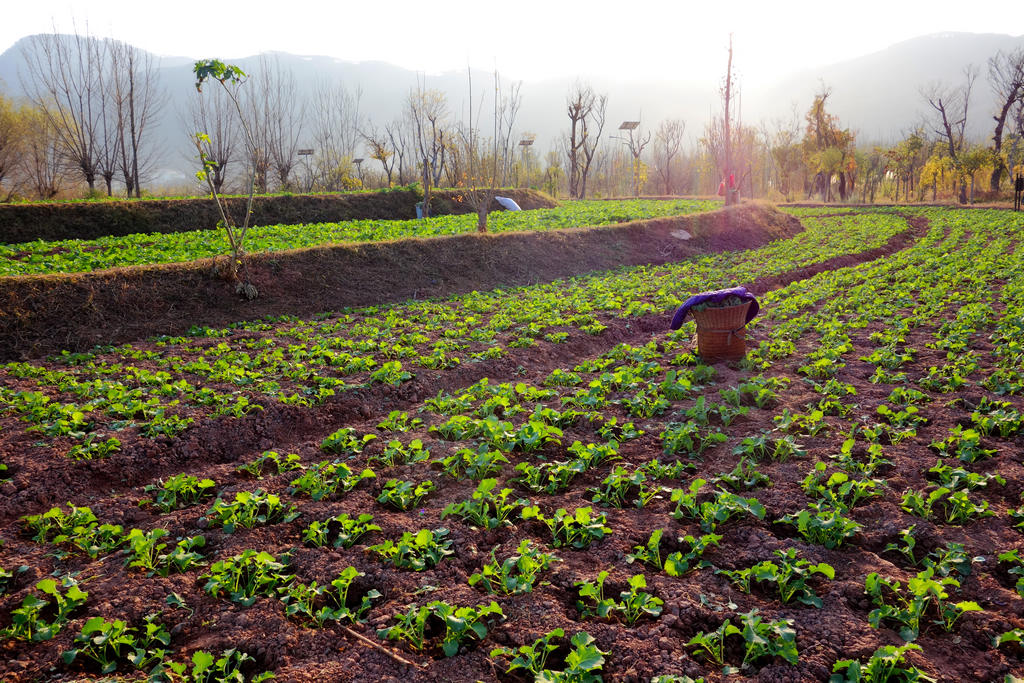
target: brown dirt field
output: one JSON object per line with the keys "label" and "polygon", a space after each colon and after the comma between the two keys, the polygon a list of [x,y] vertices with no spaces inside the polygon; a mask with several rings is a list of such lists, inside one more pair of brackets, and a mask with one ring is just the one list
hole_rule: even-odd
{"label": "brown dirt field", "polygon": [[[422,372],[408,385],[354,391],[313,410],[276,405],[241,420],[204,420],[180,438],[125,443],[121,454],[93,462],[33,458],[28,442],[10,443],[0,459],[12,466],[12,483],[0,485],[0,557],[5,568],[20,562],[33,568],[17,578],[2,600],[0,619],[49,573],[78,569],[89,593],[88,614],[139,624],[144,615],[159,607],[179,655],[238,647],[255,657],[258,670],[272,669],[280,681],[521,681],[529,678],[507,674],[486,655],[495,646],[519,647],[553,628],[588,631],[608,651],[604,680],[646,683],[652,676],[669,673],[722,681],[802,682],[828,680],[833,662],[842,657],[865,658],[881,645],[902,643],[893,630],[868,628],[863,573],[878,570],[905,580],[917,570],[884,549],[908,519],[893,502],[906,484],[920,488],[922,460],[935,460],[924,445],[953,426],[954,412],[938,409],[918,439],[886,453],[894,463],[885,473],[895,493],[853,510],[866,532],[839,551],[807,543],[785,526],[743,518],[721,526],[722,542],[705,555],[718,568],[741,568],[771,557],[774,550],[795,546],[806,559],[835,566],[836,580],[811,579],[824,608],[781,603],[760,586],[747,595],[710,569],[676,578],[623,558],[656,528],[667,529],[666,536],[702,533],[695,523],[675,520],[664,497],[643,508],[595,508],[607,513],[613,534],[584,551],[556,549],[560,559],[532,592],[512,597],[490,596],[466,583],[495,550],[499,558],[510,555],[519,536],[549,543],[547,529],[531,522],[491,531],[473,528],[450,516],[444,520],[458,553],[425,572],[397,571],[367,552],[367,546],[395,536],[419,520],[434,527],[446,504],[468,498],[476,483],[431,473],[439,488],[412,512],[391,512],[374,501],[386,477],[420,480],[429,475],[422,465],[397,466],[349,493],[317,502],[285,494],[291,473],[255,479],[235,469],[267,449],[300,455],[305,464],[331,457],[319,451],[319,441],[343,425],[381,436],[367,452],[350,460],[353,468],[364,466],[388,438],[419,439],[439,457],[458,447],[425,428],[390,436],[376,425],[391,410],[404,410],[436,424],[444,419],[420,408],[440,390],[455,392],[482,378],[539,385],[554,368],[568,369],[621,343],[664,342],[669,314],[630,319],[602,317],[608,328],[599,338],[575,333],[566,342],[516,350],[511,356],[438,373]],[[347,565],[365,572],[353,592],[376,588],[382,593],[365,623],[350,629],[370,640],[408,605],[439,599],[466,606],[498,601],[507,619],[490,627],[485,641],[447,659],[434,644],[421,653],[389,642],[374,648],[339,626],[308,629],[287,618],[279,601],[264,596],[249,608],[207,595],[196,577],[203,570],[150,579],[121,565],[120,557],[59,559],[18,531],[17,516],[70,501],[91,507],[101,521],[142,528],[165,527],[175,536],[205,533],[209,542],[203,553],[223,558],[247,548],[264,548],[278,557],[292,550],[290,570],[306,581],[327,582]],[[980,567],[963,583],[964,599],[978,600],[988,612],[963,616],[953,635],[931,626],[917,641],[926,651],[908,658],[942,681],[995,681],[1024,671],[1020,653],[990,648],[993,634],[1024,623],[1024,603],[1013,590],[1013,578]],[[164,515],[144,503],[143,485],[182,471],[213,477],[222,495],[260,487],[299,504],[304,515],[297,521],[226,534],[208,524],[208,502]],[[729,678],[693,654],[686,641],[749,609],[795,622],[801,659],[796,668],[776,659]],[[612,620],[580,619],[574,603],[577,581],[591,579],[602,568],[612,569],[605,594],[617,595],[632,574],[645,573],[650,591],[665,601],[660,618],[643,617],[630,629]],[[40,643],[8,642],[0,647],[0,676],[13,682],[95,680],[94,667],[56,665],[80,624],[75,620],[54,639]],[[774,485],[754,491],[772,519],[799,509],[806,499],[799,483],[810,462],[829,459],[845,421],[829,417],[830,434],[800,438],[809,455],[792,461],[759,465]],[[756,434],[786,407],[796,411],[816,396],[795,369],[817,343],[810,334],[799,341],[796,355],[771,369],[793,381],[774,406],[750,412],[727,430],[731,435]],[[381,528],[347,550],[302,546],[300,532],[310,521],[340,512],[371,511]],[[918,521],[919,540],[925,550],[960,541],[987,561],[1008,543],[983,519],[967,528]],[[928,229],[925,221],[914,221],[913,229],[880,248],[750,284],[759,294],[828,270],[884,256],[909,246]],[[1002,514],[1017,503],[1024,479],[1024,437],[990,441],[1000,452],[986,469],[998,467],[1011,485],[986,495]],[[854,385],[864,411],[884,402],[890,388],[867,381],[872,366],[854,359],[871,351],[869,328],[850,332],[856,346],[840,378]],[[635,467],[662,455],[658,434],[668,417],[636,421],[648,433],[621,446],[622,463]],[[583,506],[608,469],[583,473],[566,492],[543,498],[544,509]],[[733,468],[732,442],[707,451],[691,476],[710,477]],[[733,365],[719,363],[714,384],[703,391],[710,399],[751,374]],[[591,424],[580,421],[566,427],[562,443],[600,441]],[[908,334],[907,345],[924,350],[930,334],[946,320],[941,318]],[[938,361],[939,352],[927,351],[912,364],[915,377]],[[172,591],[186,597],[188,609],[166,608],[165,599]],[[622,421],[632,419],[618,406],[604,411]],[[991,350],[979,335],[971,346],[983,355]],[[725,656],[734,665],[742,655],[733,643]],[[512,462],[538,462],[538,456],[516,453]],[[540,458],[562,457],[558,448],[542,449]],[[567,652],[561,647],[548,662],[557,667]],[[690,399],[673,403],[672,412],[691,405]],[[751,345],[771,328],[759,328]]]}

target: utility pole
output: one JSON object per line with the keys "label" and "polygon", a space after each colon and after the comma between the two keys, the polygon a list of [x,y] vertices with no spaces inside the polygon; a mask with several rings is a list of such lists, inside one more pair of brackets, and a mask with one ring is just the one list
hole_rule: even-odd
{"label": "utility pole", "polygon": [[728,62],[724,93],[724,145],[725,167],[724,171],[725,197],[725,205],[730,206],[737,203],[738,193],[733,187],[730,180],[733,175],[731,140],[730,106],[731,96],[732,64],[733,51],[732,42],[732,33],[729,37]]}

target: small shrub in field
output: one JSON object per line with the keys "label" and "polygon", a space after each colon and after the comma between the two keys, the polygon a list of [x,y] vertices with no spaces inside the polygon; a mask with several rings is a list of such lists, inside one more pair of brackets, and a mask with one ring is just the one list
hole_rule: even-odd
{"label": "small shrub in field", "polygon": [[336,548],[347,548],[352,546],[365,534],[371,531],[380,531],[381,529],[378,525],[372,524],[373,516],[365,513],[354,518],[345,513],[340,513],[339,515],[330,517],[322,521],[314,521],[303,533],[303,541],[317,547],[322,547],[329,544]]}
{"label": "small shrub in field", "polygon": [[600,672],[605,661],[604,656],[609,654],[594,645],[595,639],[584,631],[577,632],[570,640],[571,649],[565,658],[564,668],[560,671],[553,671],[546,668],[548,656],[560,647],[553,643],[554,639],[564,637],[564,631],[557,627],[529,645],[524,645],[515,650],[503,647],[491,650],[490,658],[505,657],[513,658],[505,672],[511,673],[523,670],[536,681],[558,681],[586,683],[596,683],[601,680]]}
{"label": "small shrub in field", "polygon": [[449,533],[447,529],[441,528],[433,530],[423,529],[415,533],[405,532],[397,542],[390,539],[367,549],[390,561],[398,568],[420,571],[436,566],[443,558],[454,554],[451,540],[444,540]]}
{"label": "small shrub in field", "polygon": [[539,573],[548,569],[552,562],[561,561],[554,554],[544,552],[529,539],[522,539],[515,553],[499,563],[496,558],[494,549],[491,553],[491,561],[483,565],[481,572],[473,574],[469,580],[470,585],[482,585],[489,593],[519,594],[531,591]]}
{"label": "small shrub in field", "polygon": [[440,646],[446,657],[454,656],[466,644],[472,640],[481,640],[486,637],[488,622],[493,622],[495,618],[505,619],[505,615],[499,606],[493,600],[489,605],[476,607],[457,607],[443,601],[434,601],[420,607],[411,606],[407,613],[394,615],[398,623],[389,628],[378,630],[378,637],[388,640],[405,641],[413,651],[421,651],[428,646],[427,623],[432,616],[443,623],[445,630]]}
{"label": "small shrub in field", "polygon": [[607,516],[602,513],[595,515],[591,507],[584,507],[576,509],[571,515],[564,508],[560,508],[550,517],[545,516],[536,505],[522,509],[521,518],[527,520],[535,519],[547,526],[551,533],[555,547],[566,545],[579,549],[587,548],[594,540],[599,540],[612,533],[612,529],[605,524]]}

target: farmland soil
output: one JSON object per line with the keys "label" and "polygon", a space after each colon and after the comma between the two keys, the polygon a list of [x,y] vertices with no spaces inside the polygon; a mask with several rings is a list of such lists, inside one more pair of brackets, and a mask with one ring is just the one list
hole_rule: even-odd
{"label": "farmland soil", "polygon": [[[180,438],[125,440],[121,452],[101,461],[77,462],[32,457],[34,437],[6,441],[0,460],[10,466],[11,481],[0,486],[0,527],[6,544],[0,550],[3,568],[22,563],[32,568],[14,578],[4,597],[4,615],[24,598],[39,579],[74,568],[90,594],[88,614],[140,624],[146,615],[158,609],[178,652],[242,650],[255,658],[253,670],[272,670],[281,681],[521,681],[529,678],[510,674],[488,652],[499,645],[518,649],[558,627],[568,636],[585,629],[609,655],[604,668],[605,680],[646,682],[663,673],[719,680],[755,680],[775,683],[828,680],[836,659],[865,659],[881,645],[902,643],[892,630],[866,628],[869,605],[862,577],[870,570],[907,580],[918,570],[884,547],[897,540],[903,515],[894,501],[906,486],[921,488],[921,444],[948,432],[955,420],[940,409],[916,442],[887,449],[891,495],[851,513],[866,530],[850,548],[832,550],[803,541],[789,526],[745,518],[725,524],[704,558],[723,570],[746,568],[784,548],[796,547],[804,558],[836,567],[836,580],[810,579],[823,608],[781,603],[760,585],[747,595],[711,569],[674,578],[640,562],[626,565],[625,558],[656,529],[666,529],[664,553],[683,548],[675,536],[703,534],[695,522],[675,519],[666,493],[643,508],[601,508],[615,532],[585,550],[555,549],[559,559],[529,594],[492,597],[467,582],[491,557],[508,558],[522,537],[550,544],[548,529],[533,520],[494,530],[474,529],[454,516],[443,517],[457,554],[422,572],[399,570],[381,561],[367,548],[417,526],[436,526],[446,505],[470,498],[477,482],[453,479],[415,464],[388,468],[387,476],[418,481],[430,476],[438,489],[408,512],[392,511],[376,502],[386,477],[320,502],[301,498],[301,519],[228,534],[210,524],[209,503],[162,514],[148,503],[143,486],[184,470],[214,479],[222,498],[258,487],[294,501],[287,491],[294,473],[264,473],[259,480],[237,468],[266,450],[298,454],[306,464],[325,458],[318,444],[342,425],[381,436],[364,454],[349,459],[353,469],[364,466],[388,438],[419,439],[439,457],[454,447],[424,425],[390,437],[377,424],[394,409],[430,418],[425,401],[443,391],[454,393],[483,378],[542,386],[552,369],[568,369],[621,343],[640,345],[659,339],[668,326],[668,313],[625,320],[608,316],[601,336],[572,333],[564,343],[516,350],[509,356],[440,372],[421,371],[411,383],[352,391],[315,409],[268,403],[264,411],[238,420],[197,418],[197,424]],[[278,599],[262,596],[249,608],[207,594],[197,572],[152,578],[122,565],[120,555],[98,559],[62,558],[18,532],[17,517],[68,502],[90,506],[100,520],[130,528],[168,528],[171,538],[206,534],[204,554],[224,558],[255,547],[289,559],[289,573],[326,584],[349,564],[363,572],[351,592],[381,591],[367,623],[308,628],[286,617]],[[1024,671],[1020,657],[990,648],[993,635],[1024,623],[1024,609],[1010,577],[976,572],[963,581],[963,599],[978,600],[987,612],[964,615],[954,636],[932,626],[917,640],[928,656],[911,653],[909,659],[943,681],[990,681]],[[775,658],[731,677],[696,655],[688,640],[752,609],[793,623],[801,656],[796,667]],[[483,643],[470,642],[457,656],[445,658],[438,645],[442,624],[429,622],[427,647],[420,651],[376,637],[410,606],[441,599],[457,605],[485,605],[493,599],[502,607],[506,619],[492,624]],[[611,619],[581,619],[576,604],[577,584],[611,568],[604,594],[617,597],[633,574],[646,574],[649,591],[665,602],[660,616],[644,616],[629,628]],[[71,628],[42,643],[7,640],[0,655],[0,676],[11,681],[73,680],[98,674],[93,666],[56,664],[74,636]],[[808,463],[834,456],[837,434],[802,438],[808,457],[760,466],[775,484],[755,491],[770,520],[799,511],[806,499],[800,485]],[[300,543],[302,529],[339,512],[373,511],[376,530],[349,549],[311,548]],[[877,258],[909,246],[929,229],[924,219],[912,219],[912,228],[878,249],[750,283],[749,290],[761,294],[822,272]],[[962,528],[919,522],[917,538],[927,552],[949,542],[969,543],[973,553],[990,557],[1013,542],[983,520],[967,536]],[[792,365],[778,365],[772,372],[792,381],[771,410],[750,410],[731,430],[752,435],[773,427],[772,416],[818,398]],[[608,412],[622,422],[633,420],[648,433],[622,443],[619,454],[629,470],[664,456],[658,435],[665,421],[636,419],[617,407]],[[1000,446],[999,470],[1012,484],[987,496],[1002,517],[1017,504],[1024,480],[1021,436]],[[544,511],[585,506],[608,468],[582,473],[570,489],[544,498]],[[863,407],[884,403],[890,388],[869,382],[871,365],[854,362],[842,378],[853,386]],[[737,461],[730,449],[715,446],[695,465],[703,478],[729,471]],[[564,428],[563,443],[601,441],[592,424],[580,419]],[[749,375],[735,365],[717,365],[716,388],[734,386]],[[944,320],[935,319],[929,328],[912,331],[906,345],[921,349]],[[870,352],[870,329],[852,331],[855,358]],[[559,449],[548,445],[532,456],[516,454],[516,460],[535,462],[561,457]],[[751,247],[747,233],[719,237],[718,248]],[[549,668],[561,669],[569,649],[563,643],[548,659]],[[725,650],[725,661],[739,665],[743,653],[733,640]],[[939,360],[937,350],[914,365],[916,375]],[[815,340],[806,337],[798,342],[797,359],[813,350]],[[188,607],[168,607],[167,596],[184,596]],[[317,306],[329,301],[313,294]]]}

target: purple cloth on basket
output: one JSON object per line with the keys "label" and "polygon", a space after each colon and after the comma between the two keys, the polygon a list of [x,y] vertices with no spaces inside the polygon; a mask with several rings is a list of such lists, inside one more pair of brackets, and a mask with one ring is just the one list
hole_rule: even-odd
{"label": "purple cloth on basket", "polygon": [[736,287],[700,293],[689,298],[678,308],[674,315],[670,326],[673,331],[680,328],[694,305],[706,302],[720,302],[730,296],[736,296],[745,301],[753,302],[747,313],[746,320],[747,324],[759,313],[759,305],[755,296],[747,291],[745,287]]}

